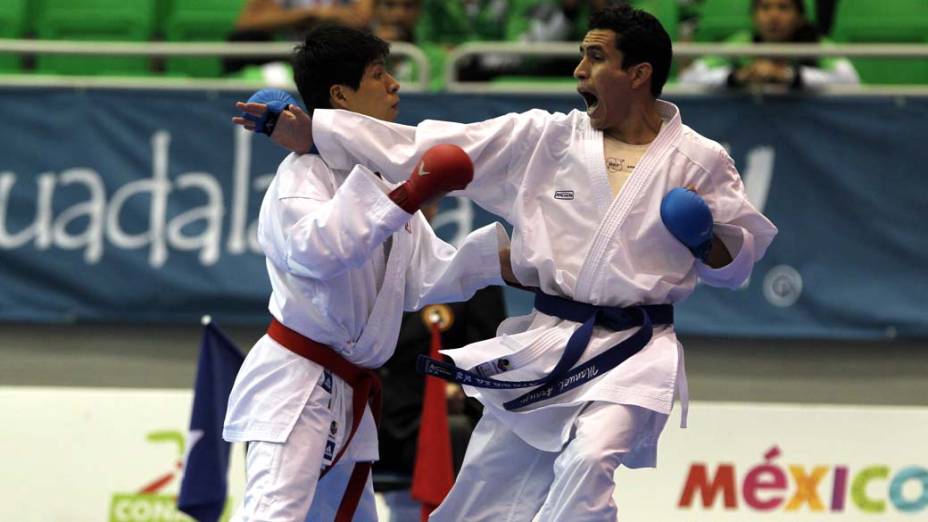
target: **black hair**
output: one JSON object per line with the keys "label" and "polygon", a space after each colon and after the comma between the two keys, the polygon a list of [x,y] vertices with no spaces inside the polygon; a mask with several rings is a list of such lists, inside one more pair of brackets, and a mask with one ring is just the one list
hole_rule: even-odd
{"label": "black hair", "polygon": [[[787,41],[793,43],[818,43],[821,39],[821,33],[815,26],[806,19],[805,1],[801,0],[792,0],[793,5],[803,20]],[[819,67],[819,60],[816,58],[803,58],[794,61],[796,65],[803,65],[813,67]],[[765,43],[755,28],[751,39],[755,43]],[[762,0],[752,0],[751,5],[751,13],[753,14],[757,9]]]}
{"label": "black hair", "polygon": [[317,108],[331,108],[330,99],[330,88],[334,85],[346,85],[353,89],[359,88],[365,69],[372,63],[378,60],[385,60],[389,53],[389,44],[371,33],[341,26],[325,25],[314,29],[307,33],[303,43],[296,47],[291,58],[297,88],[310,114]]}
{"label": "black hair", "polygon": [[623,55],[622,69],[642,63],[649,63],[652,68],[650,91],[654,97],[659,96],[668,77],[672,59],[672,45],[670,37],[659,21],[652,15],[624,4],[605,8],[591,14],[589,22],[589,30],[611,30],[616,33],[616,47]]}
{"label": "black hair", "polygon": [[[805,16],[806,14],[806,8],[804,0],[790,0],[794,8],[798,11],[800,15]],[[750,9],[752,13],[758,9],[759,5],[762,0],[752,0]]]}

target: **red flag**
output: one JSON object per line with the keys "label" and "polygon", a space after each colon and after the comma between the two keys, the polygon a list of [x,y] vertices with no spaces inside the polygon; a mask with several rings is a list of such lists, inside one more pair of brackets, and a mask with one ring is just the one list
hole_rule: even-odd
{"label": "red flag", "polygon": [[[427,375],[426,379],[416,458],[411,489],[412,498],[422,502],[421,521],[426,521],[429,515],[442,501],[454,483],[454,476],[451,443],[448,421],[446,391],[446,383],[438,378]],[[430,357],[438,358],[441,347],[440,320],[430,320],[431,336]]]}

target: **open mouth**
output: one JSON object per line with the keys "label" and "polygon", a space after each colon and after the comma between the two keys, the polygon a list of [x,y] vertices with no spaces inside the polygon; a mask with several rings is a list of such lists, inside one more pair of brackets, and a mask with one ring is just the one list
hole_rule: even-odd
{"label": "open mouth", "polygon": [[594,110],[598,103],[598,98],[593,94],[582,90],[578,90],[578,92],[583,98],[587,106],[587,112],[589,113]]}

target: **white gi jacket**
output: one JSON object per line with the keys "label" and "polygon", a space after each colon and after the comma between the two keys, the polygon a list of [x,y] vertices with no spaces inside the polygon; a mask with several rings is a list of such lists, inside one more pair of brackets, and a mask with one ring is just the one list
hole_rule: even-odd
{"label": "white gi jacket", "polygon": [[[498,250],[508,245],[508,236],[499,224],[491,224],[469,234],[457,250],[437,237],[421,213],[410,216],[388,198],[391,186],[362,166],[334,171],[316,154],[290,155],[282,162],[264,197],[259,218],[258,239],[266,256],[272,291],[269,307],[271,314],[287,327],[328,346],[353,363],[366,368],[378,368],[393,355],[404,310],[414,310],[431,303],[468,300],[476,290],[492,284],[502,284]],[[315,385],[321,380],[322,367],[287,350],[266,335],[250,351],[236,379],[230,398],[223,434],[227,441],[285,442]],[[344,458],[350,460],[377,460],[376,432],[369,408]],[[344,403],[334,407],[351,415],[351,388],[339,379],[334,379]]]}
{"label": "white gi jacket", "polygon": [[[699,279],[711,285],[737,288],[750,274],[753,264],[762,256],[778,230],[749,203],[732,160],[721,146],[682,124],[677,106],[658,100],[663,126],[615,200],[607,179],[602,132],[592,128],[587,113],[576,111],[565,114],[533,110],[468,125],[427,120],[415,127],[382,122],[344,111],[317,110],[313,119],[313,140],[328,164],[341,169],[357,162],[379,170],[387,179],[400,181],[427,148],[440,142],[461,145],[475,163],[475,179],[461,194],[513,224],[511,259],[514,271],[522,285],[539,287],[543,292],[597,305],[619,306],[676,303],[690,295]],[[571,423],[585,402],[596,400],[635,405],[669,415],[678,388],[685,408],[686,389],[682,347],[671,326],[656,327],[653,338],[644,349],[614,369],[566,393],[510,413],[501,404],[529,390],[464,389],[529,443],[542,450],[558,451],[569,438]],[[495,375],[496,379],[527,380],[546,376],[555,366],[569,337],[579,324],[533,311],[530,315],[509,319],[500,326],[498,337],[446,352],[461,368],[488,367],[501,358],[507,358],[510,370]],[[715,232],[731,251],[733,262],[717,270],[696,261],[689,251],[670,234],[659,218],[660,201],[672,188],[691,185],[707,201],[716,222]],[[598,327],[578,365],[630,336],[636,329],[615,332]],[[662,424],[647,443],[656,444]]]}

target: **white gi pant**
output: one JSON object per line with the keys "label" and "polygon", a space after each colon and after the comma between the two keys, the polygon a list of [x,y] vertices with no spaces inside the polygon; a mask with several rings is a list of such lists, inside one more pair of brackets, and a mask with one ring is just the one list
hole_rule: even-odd
{"label": "white gi pant", "polygon": [[[246,486],[243,502],[230,522],[329,522],[334,520],[354,465],[354,461],[343,458],[320,480],[322,468],[331,462],[331,453],[339,451],[350,428],[352,417],[350,408],[333,407],[333,403],[351,402],[350,389],[341,382],[335,382],[331,393],[320,385],[315,386],[291,433],[284,443],[253,441],[248,443],[246,462]],[[353,520],[357,522],[377,521],[377,517],[372,480],[369,476]],[[366,414],[357,432],[370,427],[364,424],[370,420]],[[347,390],[346,397],[337,397],[338,390]],[[337,426],[337,434],[332,433],[333,420]],[[332,381],[341,381],[337,376],[331,375]]]}
{"label": "white gi pant", "polygon": [[655,466],[655,451],[650,434],[660,431],[668,416],[641,407],[603,402],[595,402],[587,405],[575,421],[571,437],[560,452],[546,452],[529,445],[490,413],[483,416],[472,434],[461,470],[452,489],[439,508],[432,513],[429,521],[506,522],[600,522],[617,519],[617,508],[613,498],[615,470],[624,462],[629,467]]}

